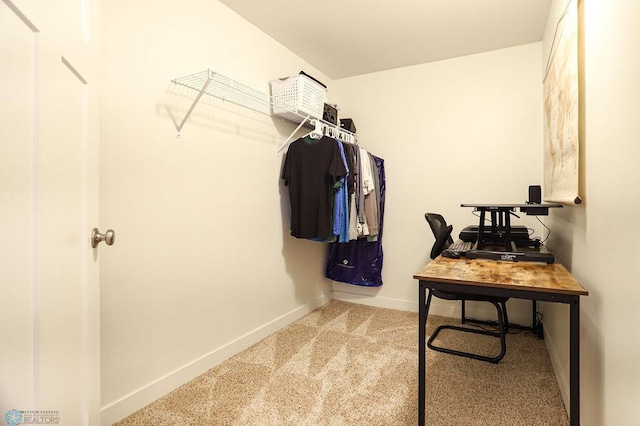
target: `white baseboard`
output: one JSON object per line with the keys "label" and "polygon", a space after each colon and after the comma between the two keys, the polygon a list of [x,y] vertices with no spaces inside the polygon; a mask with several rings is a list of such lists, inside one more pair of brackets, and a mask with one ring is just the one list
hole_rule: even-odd
{"label": "white baseboard", "polygon": [[568,380],[555,348],[552,337],[548,333],[548,329],[543,327],[544,333],[544,340],[556,378],[567,413],[570,413],[570,389]]}
{"label": "white baseboard", "polygon": [[375,295],[337,291],[333,290],[333,299],[376,307],[400,310],[412,312],[418,312],[418,307],[416,302],[390,298],[386,298]]}
{"label": "white baseboard", "polygon": [[252,331],[175,370],[153,382],[113,402],[109,403],[101,408],[101,425],[111,425],[116,422],[143,408],[154,401],[186,383],[203,374],[210,369],[261,340],[332,300],[332,294],[328,293],[316,298],[313,302],[298,308]]}
{"label": "white baseboard", "polygon": [[[418,312],[418,303],[413,301],[381,297],[377,295],[362,294],[365,292],[351,292],[339,291],[333,290],[333,297],[334,299],[377,307],[407,311],[412,312]],[[460,302],[442,301],[433,297],[429,313],[438,316],[457,318],[461,317],[461,306]],[[473,306],[467,304],[466,315],[472,317],[479,319],[496,319],[496,310],[492,306],[482,302],[471,302]],[[509,312],[509,320],[514,323],[526,325],[530,324],[532,320],[530,312]]]}

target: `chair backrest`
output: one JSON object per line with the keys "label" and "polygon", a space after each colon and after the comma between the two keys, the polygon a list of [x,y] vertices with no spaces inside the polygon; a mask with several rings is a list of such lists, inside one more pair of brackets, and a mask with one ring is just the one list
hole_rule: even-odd
{"label": "chair backrest", "polygon": [[433,233],[436,240],[431,252],[431,258],[433,259],[439,255],[442,251],[450,246],[453,242],[451,235],[452,227],[447,225],[445,220],[442,215],[435,213],[425,213],[425,218],[429,225]]}

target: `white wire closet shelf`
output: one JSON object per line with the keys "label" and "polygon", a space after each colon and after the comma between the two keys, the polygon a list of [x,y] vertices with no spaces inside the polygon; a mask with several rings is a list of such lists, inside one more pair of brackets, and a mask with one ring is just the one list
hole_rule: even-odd
{"label": "white wire closet shelf", "polygon": [[207,70],[172,80],[173,83],[197,91],[198,94],[177,128],[178,136],[192,112],[204,94],[247,108],[259,113],[272,116],[272,110],[274,106],[297,116],[301,119],[300,124],[287,140],[291,139],[294,133],[307,121],[316,120],[321,123],[323,128],[332,130],[331,134],[337,136],[346,135],[357,143],[357,137],[354,133],[350,132],[324,120],[301,113],[298,109],[268,95],[237,82],[232,79],[210,70]]}

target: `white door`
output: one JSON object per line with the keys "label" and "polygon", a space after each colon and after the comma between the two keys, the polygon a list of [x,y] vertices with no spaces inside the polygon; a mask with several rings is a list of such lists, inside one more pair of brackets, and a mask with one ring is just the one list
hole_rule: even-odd
{"label": "white door", "polygon": [[99,275],[98,264],[101,250],[112,249],[102,244],[94,250],[90,243],[91,229],[98,224],[98,120],[99,10],[93,0],[58,0],[54,2],[31,0],[0,0],[0,292],[2,303],[0,316],[0,424],[25,424],[98,425],[100,377]]}

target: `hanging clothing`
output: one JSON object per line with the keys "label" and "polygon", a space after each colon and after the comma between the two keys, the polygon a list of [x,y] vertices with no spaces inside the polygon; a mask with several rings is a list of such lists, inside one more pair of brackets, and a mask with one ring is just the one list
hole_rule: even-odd
{"label": "hanging clothing", "polygon": [[348,146],[352,156],[354,175],[350,189],[350,197],[349,236],[349,240],[357,240],[358,236],[359,211],[360,175],[359,147],[351,145],[346,145]]}
{"label": "hanging clothing", "polygon": [[[379,230],[378,225],[381,219],[381,213],[378,209],[379,204],[378,201],[380,197],[380,189],[379,172],[377,168],[375,173],[373,173],[374,183],[375,190],[370,193],[371,197],[371,203],[365,203],[365,211],[368,205],[370,209],[375,209],[375,212],[370,212],[370,215],[376,219],[370,219],[377,221],[374,228],[375,234],[373,231],[367,238],[368,241],[371,242],[377,241],[378,237]],[[370,154],[370,158],[372,162],[372,168],[376,167],[375,161]],[[374,202],[373,197],[376,197]]]}
{"label": "hanging clothing", "polygon": [[307,137],[299,139],[291,143],[287,152],[281,177],[289,188],[289,194],[291,209],[291,235],[298,238],[316,239],[325,241],[333,238],[332,225],[334,194],[334,188],[341,186],[340,179],[346,176],[347,171],[337,143],[333,138],[325,136],[318,140]]}
{"label": "hanging clothing", "polygon": [[360,154],[360,201],[359,205],[360,211],[358,212],[360,220],[358,226],[358,237],[371,235],[371,233],[367,219],[366,210],[366,198],[374,189],[374,182],[370,157],[369,153],[364,148],[359,148]]}
{"label": "hanging clothing", "polygon": [[[375,173],[371,173],[373,187],[369,193],[365,195],[364,205],[365,215],[368,231],[367,238],[371,239],[378,234],[378,217],[377,202]],[[369,154],[367,157],[370,164],[370,169],[374,171],[375,167],[373,157]]]}
{"label": "hanging clothing", "polygon": [[343,142],[343,147],[347,164],[347,167],[349,171],[347,178],[347,182],[348,194],[350,195],[355,193],[356,180],[359,173],[358,169],[356,165],[355,151],[358,147],[349,143]]}
{"label": "hanging clothing", "polygon": [[371,156],[373,160],[373,172],[379,182],[378,189],[376,190],[378,213],[378,232],[377,241],[370,242],[363,238],[347,243],[334,243],[328,244],[328,249],[325,276],[332,280],[356,285],[377,287],[383,284],[381,275],[382,271],[383,259],[382,241],[384,209],[386,185],[384,166],[384,160],[375,156]]}
{"label": "hanging clothing", "polygon": [[346,168],[347,172],[346,176],[340,178],[341,185],[335,192],[334,210],[333,219],[333,235],[337,236],[337,241],[341,243],[349,241],[349,219],[348,192],[347,181],[350,171],[344,147],[342,142],[338,140],[335,140],[340,150],[341,156]]}

